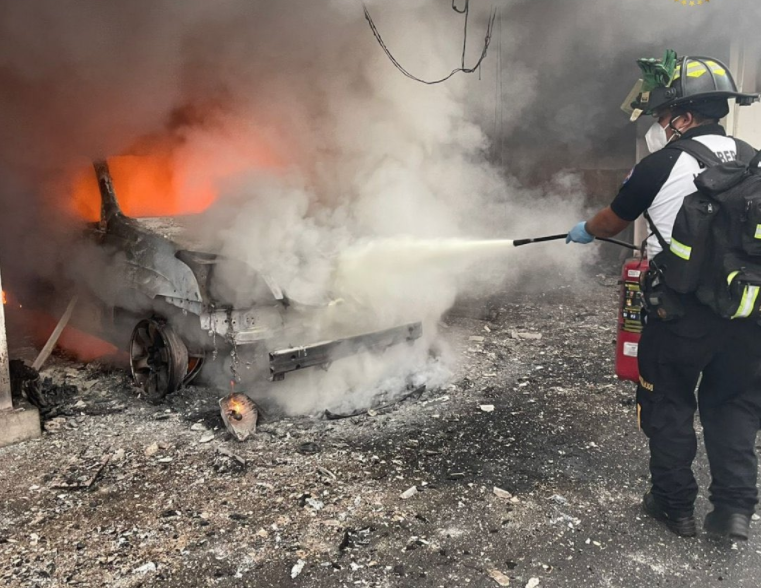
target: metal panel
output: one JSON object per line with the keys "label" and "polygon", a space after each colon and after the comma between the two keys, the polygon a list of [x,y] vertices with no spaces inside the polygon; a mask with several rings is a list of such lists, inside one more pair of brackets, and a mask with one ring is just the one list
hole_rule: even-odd
{"label": "metal panel", "polygon": [[286,373],[314,366],[327,366],[334,361],[354,354],[363,350],[379,351],[403,342],[412,342],[422,336],[422,324],[418,322],[381,331],[299,347],[295,347],[271,352],[269,356],[271,377],[275,380],[282,379]]}

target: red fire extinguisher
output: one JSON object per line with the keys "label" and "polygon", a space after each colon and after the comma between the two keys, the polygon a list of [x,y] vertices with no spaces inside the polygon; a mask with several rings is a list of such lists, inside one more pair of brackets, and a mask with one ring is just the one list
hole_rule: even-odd
{"label": "red fire extinguisher", "polygon": [[648,269],[648,260],[643,258],[633,258],[627,260],[623,266],[620,293],[616,356],[616,374],[619,379],[637,382],[639,378],[638,363],[637,364],[638,347],[642,329],[642,295],[640,285],[640,276]]}

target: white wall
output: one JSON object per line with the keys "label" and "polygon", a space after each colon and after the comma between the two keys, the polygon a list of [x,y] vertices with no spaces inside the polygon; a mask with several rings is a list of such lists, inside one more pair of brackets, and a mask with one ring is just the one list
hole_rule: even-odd
{"label": "white wall", "polygon": [[[734,43],[731,49],[730,68],[741,91],[748,92],[761,92],[761,39],[755,39],[742,42]],[[752,144],[757,148],[761,148],[761,102],[753,105],[744,107],[734,106],[726,121],[726,126],[729,133]]]}
{"label": "white wall", "polygon": [[761,104],[757,103],[752,106],[739,109],[737,117],[737,126],[735,132],[735,136],[746,141],[758,149],[761,148]]}

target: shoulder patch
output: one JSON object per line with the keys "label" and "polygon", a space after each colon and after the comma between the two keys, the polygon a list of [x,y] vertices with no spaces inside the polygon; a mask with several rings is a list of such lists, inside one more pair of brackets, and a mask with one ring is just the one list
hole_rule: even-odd
{"label": "shoulder patch", "polygon": [[[627,184],[628,182],[631,178],[634,172],[635,168],[632,168],[628,174],[623,181],[622,184],[623,185]],[[759,165],[760,165],[761,168],[761,162]]]}

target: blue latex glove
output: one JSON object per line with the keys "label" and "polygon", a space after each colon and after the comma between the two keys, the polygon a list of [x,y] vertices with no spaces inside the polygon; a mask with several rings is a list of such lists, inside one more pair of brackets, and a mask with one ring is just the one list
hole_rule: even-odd
{"label": "blue latex glove", "polygon": [[586,244],[591,243],[596,238],[585,230],[586,221],[581,221],[572,228],[568,234],[566,239],[566,243],[575,242],[575,243]]}

